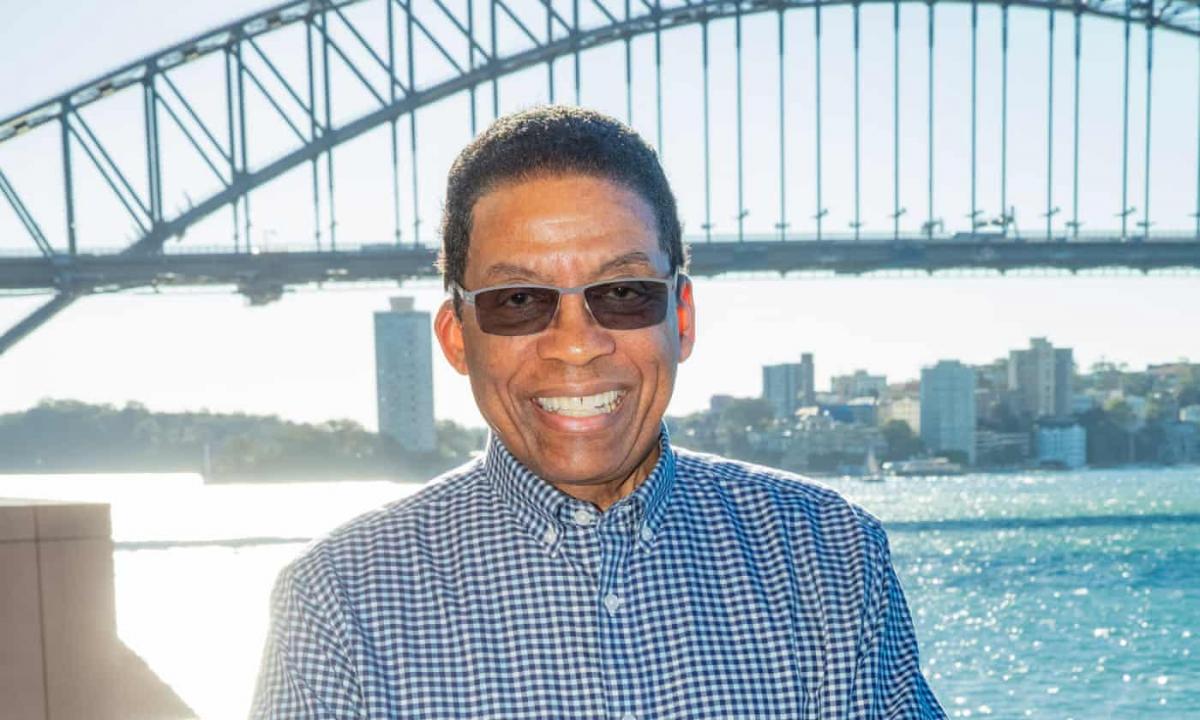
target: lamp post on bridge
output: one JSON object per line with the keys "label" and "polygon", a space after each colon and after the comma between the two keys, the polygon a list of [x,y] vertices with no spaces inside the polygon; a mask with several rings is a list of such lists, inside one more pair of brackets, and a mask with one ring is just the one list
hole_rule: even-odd
{"label": "lamp post on bridge", "polygon": [[855,241],[860,240],[861,229],[865,223],[858,221],[852,221],[848,223],[849,227],[853,230]]}
{"label": "lamp post on bridge", "polygon": [[1129,239],[1126,231],[1126,224],[1127,218],[1137,210],[1136,206],[1129,206],[1114,215],[1114,217],[1120,218],[1122,230],[1121,235],[1121,240],[1126,241]]}
{"label": "lamp post on bridge", "polygon": [[1061,208],[1058,206],[1054,206],[1042,215],[1046,218],[1046,241],[1053,241],[1053,234],[1052,227],[1053,217],[1061,212]]}
{"label": "lamp post on bridge", "polygon": [[907,213],[907,207],[900,207],[894,212],[888,215],[889,219],[892,220],[893,226],[893,241],[899,241],[899,218]]}
{"label": "lamp post on bridge", "polygon": [[786,231],[790,224],[786,222],[781,222],[774,223],[774,228],[779,231],[779,237],[780,241],[786,241]]}
{"label": "lamp post on bridge", "polygon": [[1149,234],[1150,228],[1154,223],[1148,220],[1141,220],[1134,224],[1139,228],[1140,228],[1142,233],[1139,239],[1144,242],[1149,241]]}

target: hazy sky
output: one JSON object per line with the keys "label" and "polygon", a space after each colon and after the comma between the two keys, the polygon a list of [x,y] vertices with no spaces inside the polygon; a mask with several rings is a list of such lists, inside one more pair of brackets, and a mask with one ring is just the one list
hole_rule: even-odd
{"label": "hazy sky", "polygon": [[[1074,349],[1082,366],[1104,357],[1132,364],[1200,357],[1200,333],[1194,332],[1200,277],[925,277],[830,279],[729,278],[697,281],[699,339],[695,355],[682,367],[671,413],[703,408],[712,393],[758,394],[761,365],[816,353],[818,382],[860,367],[901,380],[943,357],[986,362],[1038,335]],[[44,396],[113,402],[137,400],[157,409],[244,410],[313,421],[346,416],[375,427],[371,311],[383,309],[396,288],[379,285],[290,292],[280,303],[252,308],[228,291],[132,293],[83,299],[0,358],[0,412],[23,409]],[[109,69],[268,3],[65,2],[40,3],[8,3],[0,34],[0,117]],[[1156,228],[1190,228],[1195,199],[1197,44],[1162,32],[1156,37],[1155,142],[1151,157]],[[1086,23],[1081,214],[1086,230],[1113,227],[1120,204],[1120,24],[1091,19]],[[1009,193],[1025,233],[1039,226],[1045,206],[1046,15],[1014,11]],[[960,225],[967,209],[966,8],[937,7],[935,216]],[[774,15],[746,19],[746,204],[750,231],[769,230],[779,216]],[[668,36],[666,162],[689,231],[703,223],[703,164],[698,149],[698,29],[692,28]],[[890,9],[864,8],[864,218],[868,229],[884,230],[891,207]],[[827,10],[824,31],[824,205],[830,210],[826,228],[845,232],[851,211],[848,9]],[[386,133],[373,133],[338,153],[339,235],[346,244],[388,241],[392,232]],[[788,217],[799,231],[811,226],[814,208],[811,13],[788,15],[789,174]],[[926,216],[925,6],[914,4],[903,9],[902,199],[912,229]],[[435,227],[445,168],[469,134],[465,101],[460,97],[420,115],[422,176],[417,206],[426,233]],[[996,9],[981,10],[979,206],[994,215],[998,205]],[[713,220],[719,232],[731,232],[737,208],[733,165],[732,62],[713,68]],[[255,196],[255,243],[311,241],[312,223],[306,170]],[[57,241],[61,238],[60,202],[35,132],[27,144],[0,144],[0,164]],[[1054,203],[1063,207],[1057,227],[1070,218],[1070,17],[1061,16],[1057,41]],[[612,46],[584,59],[584,103],[624,115],[624,85],[605,81],[623,52]],[[1135,31],[1129,203],[1142,207],[1144,35]],[[437,357],[434,399],[438,416],[480,424],[467,385]],[[120,245],[126,241],[111,200],[99,199],[81,210],[83,245]],[[635,42],[635,126],[654,141],[648,42]],[[503,111],[545,99],[543,68],[502,86]],[[188,234],[187,244],[229,243],[229,218],[222,214]],[[99,110],[94,119],[117,153],[136,146],[136,133],[106,122]],[[7,327],[45,297],[0,298],[0,325]],[[29,247],[5,205],[0,208],[0,250]],[[439,286],[427,281],[406,285],[420,309],[433,310],[442,299]],[[731,24],[713,24],[713,57],[730,61]],[[267,158],[278,136],[264,112],[254,138]],[[556,65],[558,99],[570,99],[571,64]],[[180,203],[203,170],[174,186],[167,207]],[[190,79],[202,114],[209,88],[199,74]],[[407,237],[414,208],[407,196],[400,207]],[[482,93],[479,106],[485,123],[491,95]],[[177,167],[197,162],[180,153]]]}

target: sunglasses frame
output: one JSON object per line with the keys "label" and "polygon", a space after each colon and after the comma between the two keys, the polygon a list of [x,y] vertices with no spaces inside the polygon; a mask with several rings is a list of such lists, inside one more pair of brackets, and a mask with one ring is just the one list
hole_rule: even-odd
{"label": "sunglasses frame", "polygon": [[[674,293],[682,276],[686,281],[687,275],[677,270],[669,277],[623,277],[600,280],[574,287],[563,287],[552,285],[533,283],[509,283],[481,288],[473,291],[468,291],[456,282],[451,282],[450,289],[456,293],[467,303],[476,307],[476,320],[479,324],[478,309],[475,300],[476,295],[491,291],[526,288],[553,290],[558,293],[555,307],[546,326],[552,323],[558,312],[564,295],[583,295],[588,289],[598,286],[626,282],[651,282],[665,284],[669,293]],[[584,304],[590,317],[601,327],[606,327],[595,316],[585,296]]]}

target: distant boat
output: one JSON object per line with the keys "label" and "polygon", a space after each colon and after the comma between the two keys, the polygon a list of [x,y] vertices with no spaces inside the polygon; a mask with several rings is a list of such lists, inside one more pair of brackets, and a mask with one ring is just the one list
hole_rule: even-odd
{"label": "distant boat", "polygon": [[201,475],[205,483],[209,482],[213,475],[212,471],[211,452],[210,442],[206,441],[205,440],[203,449]]}
{"label": "distant boat", "polygon": [[934,458],[920,458],[909,460],[884,463],[882,469],[888,476],[944,476],[961,475],[965,472],[963,466],[942,457]]}
{"label": "distant boat", "polygon": [[860,478],[863,482],[883,482],[884,476],[881,467],[877,459],[872,445],[868,449],[868,453],[864,465],[864,471]]}

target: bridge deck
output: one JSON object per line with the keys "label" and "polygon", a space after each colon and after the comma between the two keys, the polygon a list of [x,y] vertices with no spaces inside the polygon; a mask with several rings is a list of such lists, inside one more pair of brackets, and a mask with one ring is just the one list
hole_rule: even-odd
{"label": "bridge deck", "polygon": [[[1171,240],[1157,239],[1151,242],[1073,241],[1052,242],[920,240],[798,241],[697,242],[691,245],[690,274],[710,277],[730,272],[763,271],[779,272],[822,271],[846,275],[898,269],[929,271],[960,269],[987,269],[1005,271],[1028,268],[1046,268],[1074,271],[1103,268],[1121,268],[1142,271],[1171,268],[1200,269],[1200,240],[1188,236]],[[233,285],[251,297],[292,285],[320,282],[352,282],[437,276],[435,249],[426,247],[371,246],[349,251],[220,252],[140,255],[122,254],[83,254],[53,257],[13,257],[0,260],[0,290],[62,289],[77,295],[112,289],[157,286]]]}

